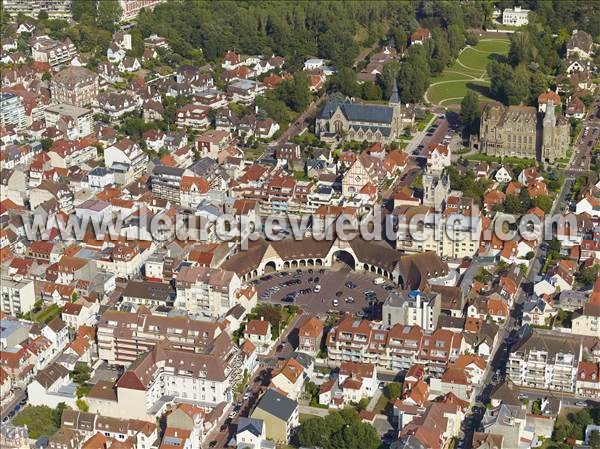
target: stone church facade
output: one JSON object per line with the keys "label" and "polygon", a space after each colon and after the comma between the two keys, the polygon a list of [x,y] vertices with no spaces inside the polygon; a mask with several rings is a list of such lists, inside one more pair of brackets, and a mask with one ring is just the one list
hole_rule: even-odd
{"label": "stone church facade", "polygon": [[351,140],[360,141],[389,143],[397,139],[402,134],[404,127],[414,124],[414,115],[407,110],[403,109],[398,94],[397,88],[395,85],[392,94],[387,105],[364,104],[347,101],[342,102],[334,101],[328,101],[317,117],[315,127],[317,136],[325,141],[334,139],[343,136]]}

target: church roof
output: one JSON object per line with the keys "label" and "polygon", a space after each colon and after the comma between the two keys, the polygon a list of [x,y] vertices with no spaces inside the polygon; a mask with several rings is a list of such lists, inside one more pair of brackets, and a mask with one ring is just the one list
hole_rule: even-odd
{"label": "church roof", "polygon": [[391,126],[393,115],[393,108],[388,106],[367,104],[362,104],[347,102],[328,101],[319,115],[319,118],[324,119],[329,119],[336,111],[339,108],[348,121],[353,122],[361,122],[387,124]]}

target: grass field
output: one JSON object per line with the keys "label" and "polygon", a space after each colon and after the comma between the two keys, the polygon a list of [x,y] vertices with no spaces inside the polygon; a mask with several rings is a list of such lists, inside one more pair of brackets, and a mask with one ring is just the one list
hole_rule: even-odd
{"label": "grass field", "polygon": [[486,72],[487,64],[497,56],[508,54],[509,42],[506,38],[487,37],[480,40],[476,46],[472,47],[468,46],[461,53],[453,65],[445,69],[443,73],[433,79],[425,97],[426,101],[442,106],[451,107],[456,107],[469,90],[476,92],[480,97],[480,101],[487,101],[489,97],[489,79]]}

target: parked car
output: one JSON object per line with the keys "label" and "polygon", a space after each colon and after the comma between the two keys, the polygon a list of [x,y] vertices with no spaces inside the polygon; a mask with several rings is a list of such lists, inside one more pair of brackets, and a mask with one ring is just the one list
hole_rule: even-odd
{"label": "parked car", "polygon": [[319,284],[315,285],[315,286],[313,290],[313,292],[317,293],[320,292],[321,288],[322,287]]}
{"label": "parked car", "polygon": [[332,301],[332,305],[335,307],[337,307],[339,303],[337,298],[334,298]]}

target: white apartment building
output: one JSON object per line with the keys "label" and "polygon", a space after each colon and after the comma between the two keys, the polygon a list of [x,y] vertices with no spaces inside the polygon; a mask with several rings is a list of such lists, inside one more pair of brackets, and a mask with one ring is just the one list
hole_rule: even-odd
{"label": "white apartment building", "polygon": [[396,248],[402,251],[413,253],[432,251],[442,257],[457,259],[474,256],[479,247],[482,225],[481,217],[479,215],[463,214],[458,211],[454,212],[447,209],[443,214],[435,212],[428,207],[401,206],[396,214],[398,231],[396,242]]}
{"label": "white apartment building", "polygon": [[35,301],[35,293],[33,280],[23,278],[19,276],[10,277],[7,273],[2,273],[0,280],[0,289],[2,296],[1,308],[3,312],[15,316],[29,312],[33,308]]}
{"label": "white apartment building", "polygon": [[390,326],[398,324],[414,326],[413,325],[419,326],[426,331],[433,331],[437,326],[437,321],[440,314],[441,304],[441,295],[438,293],[431,293],[427,294],[419,291],[403,292],[396,292],[392,291],[388,296],[384,302],[382,310],[382,318],[385,325]]}
{"label": "white apartment building", "polygon": [[95,396],[92,390],[87,398],[91,412],[119,418],[131,418],[149,420],[164,413],[166,406],[174,401],[180,402],[184,401],[202,407],[211,408],[223,402],[231,402],[233,398],[233,389],[241,381],[242,354],[225,333],[221,334],[211,345],[206,352],[190,351],[176,348],[171,342],[165,341],[158,344],[126,372],[116,383],[116,397]]}
{"label": "white apartment building", "polygon": [[181,348],[191,351],[206,348],[222,333],[216,321],[202,321],[178,318],[173,318],[145,313],[136,313],[108,310],[102,314],[99,320],[97,333],[99,358],[111,364],[128,365],[142,354],[149,351],[161,340],[176,340]]}
{"label": "white apartment building", "polygon": [[93,112],[91,109],[83,108],[67,104],[57,104],[47,107],[44,111],[44,116],[47,127],[55,127],[60,130],[64,131],[68,140],[76,140],[89,135],[93,133]]}
{"label": "white apartment building", "polygon": [[571,337],[548,334],[542,334],[535,331],[521,339],[515,346],[509,356],[507,372],[512,381],[517,385],[556,391],[574,392],[578,365],[581,360],[582,354],[581,343],[576,339]]}
{"label": "white apartment building", "polygon": [[9,125],[14,125],[18,131],[25,128],[26,122],[25,110],[20,97],[11,93],[0,93],[0,126],[5,127]]}
{"label": "white apartment building", "polygon": [[241,287],[241,281],[235,272],[214,268],[198,266],[194,267],[183,267],[177,275],[176,283],[177,295],[175,302],[175,306],[191,312],[198,312],[215,318],[224,315],[235,303],[236,294]]}
{"label": "white apartment building", "polygon": [[37,17],[41,11],[47,12],[50,18],[56,18],[71,19],[71,0],[5,0],[3,3],[3,8],[6,13],[13,14],[17,14],[21,13],[33,17]]}
{"label": "white apartment building", "polygon": [[519,26],[528,25],[528,15],[530,11],[519,6],[515,6],[514,8],[507,8],[503,10],[502,19],[502,24],[504,25]]}
{"label": "white apartment building", "polygon": [[148,157],[138,144],[128,139],[122,139],[113,145],[105,149],[104,153],[105,163],[107,168],[119,169],[123,167],[133,180],[142,173],[146,167]]}
{"label": "white apartment building", "polygon": [[122,11],[121,21],[130,21],[136,18],[139,13],[142,9],[146,9],[151,10],[158,4],[163,2],[167,0],[119,0],[119,5]]}
{"label": "white apartment building", "polygon": [[63,42],[53,39],[46,35],[41,36],[36,36],[31,46],[32,58],[34,61],[45,62],[49,64],[53,67],[63,64],[69,63],[77,54],[77,50],[74,44],[67,37]]}

